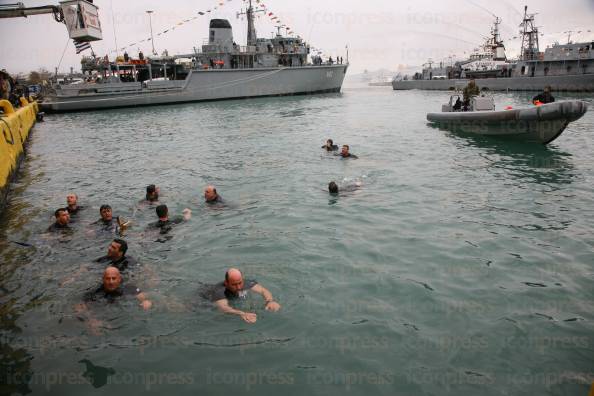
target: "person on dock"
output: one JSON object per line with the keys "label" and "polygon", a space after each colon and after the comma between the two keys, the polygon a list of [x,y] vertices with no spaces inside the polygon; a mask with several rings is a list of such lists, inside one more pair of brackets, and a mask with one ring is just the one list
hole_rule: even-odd
{"label": "person on dock", "polygon": [[76,215],[77,215],[79,211],[84,209],[84,207],[78,205],[78,198],[77,194],[73,193],[71,193],[67,195],[66,199],[67,205],[67,209],[69,213],[71,216]]}
{"label": "person on dock", "polygon": [[70,221],[70,215],[67,208],[58,208],[54,213],[55,221],[48,229],[49,232],[58,232],[66,229],[70,229],[69,223]]}
{"label": "person on dock", "polygon": [[158,221],[150,224],[151,227],[158,228],[161,234],[166,234],[171,230],[173,226],[189,220],[191,217],[191,210],[187,208],[182,211],[182,216],[177,216],[170,218],[168,208],[166,205],[163,204],[156,207],[156,213],[158,217]]}
{"label": "person on dock", "polygon": [[543,92],[539,94],[532,99],[533,104],[537,105],[542,104],[546,104],[555,102],[555,100],[551,93],[551,87],[546,85],[543,91]]}
{"label": "person on dock", "polygon": [[357,158],[359,157],[355,155],[350,153],[350,149],[349,145],[343,145],[340,154],[334,154],[340,156],[343,158],[359,159]]}
{"label": "person on dock", "polygon": [[224,203],[223,199],[222,198],[217,192],[216,188],[212,185],[208,185],[204,190],[204,194],[205,202],[210,204],[219,203]]}
{"label": "person on dock", "polygon": [[230,301],[245,299],[250,291],[260,294],[264,298],[265,304],[264,306],[267,311],[277,312],[282,307],[274,300],[272,295],[269,291],[254,280],[244,280],[241,271],[232,267],[225,274],[225,280],[213,286],[204,296],[213,301],[221,312],[238,315],[247,323],[255,323],[257,319],[257,314],[243,311],[232,308],[229,304]]}
{"label": "person on dock", "polygon": [[464,111],[468,111],[470,105],[470,101],[473,96],[477,96],[480,94],[480,90],[476,83],[474,79],[470,79],[470,80],[466,87],[464,88],[463,93],[463,107]]}
{"label": "person on dock", "polygon": [[327,152],[336,151],[338,150],[338,145],[336,145],[334,144],[332,139],[329,139],[325,142],[327,143],[320,148],[322,148],[326,150]]}

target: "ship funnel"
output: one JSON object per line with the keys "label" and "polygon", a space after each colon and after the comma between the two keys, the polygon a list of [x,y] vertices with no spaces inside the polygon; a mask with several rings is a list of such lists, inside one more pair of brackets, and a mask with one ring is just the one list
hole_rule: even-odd
{"label": "ship funnel", "polygon": [[224,49],[229,52],[233,50],[233,37],[232,28],[228,20],[224,19],[214,19],[210,21],[209,36],[209,45],[216,45]]}

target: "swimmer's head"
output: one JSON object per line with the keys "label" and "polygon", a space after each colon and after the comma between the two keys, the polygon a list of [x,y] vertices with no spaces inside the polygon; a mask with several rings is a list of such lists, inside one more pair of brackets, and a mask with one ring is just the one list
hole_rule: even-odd
{"label": "swimmer's head", "polygon": [[118,289],[121,284],[122,279],[119,270],[115,267],[111,266],[106,268],[103,275],[103,285],[106,292],[112,292]]}
{"label": "swimmer's head", "polygon": [[66,196],[67,205],[72,207],[77,205],[77,195],[74,193],[71,193]]}
{"label": "swimmer's head", "polygon": [[159,197],[158,192],[158,188],[153,184],[146,186],[146,200],[151,201],[157,201]]}
{"label": "swimmer's head", "polygon": [[339,191],[338,186],[334,181],[333,181],[329,183],[328,188],[330,194],[338,194]]}
{"label": "swimmer's head", "polygon": [[118,259],[125,255],[127,251],[128,247],[127,242],[124,240],[115,238],[109,246],[108,249],[107,256],[111,258],[112,259]]}
{"label": "swimmer's head", "polygon": [[215,187],[211,185],[209,185],[205,188],[204,193],[204,197],[206,202],[210,202],[215,201],[218,197],[217,191]]}
{"label": "swimmer's head", "polygon": [[349,149],[350,149],[349,145],[343,145],[341,151],[341,155],[343,155],[344,156],[349,154]]}
{"label": "swimmer's head", "polygon": [[103,204],[105,205],[101,205],[100,210],[100,215],[102,220],[107,221],[111,221],[112,219],[112,209],[109,205]]}
{"label": "swimmer's head", "polygon": [[67,209],[68,208],[58,208],[54,213],[56,219],[56,223],[57,223],[61,225],[65,225],[69,223],[70,217],[69,213]]}
{"label": "swimmer's head", "polygon": [[168,208],[167,206],[163,204],[156,207],[156,213],[159,218],[159,219],[163,219],[167,218],[168,214]]}
{"label": "swimmer's head", "polygon": [[224,284],[226,289],[235,294],[236,294],[243,289],[244,283],[241,272],[238,269],[232,268],[226,271]]}

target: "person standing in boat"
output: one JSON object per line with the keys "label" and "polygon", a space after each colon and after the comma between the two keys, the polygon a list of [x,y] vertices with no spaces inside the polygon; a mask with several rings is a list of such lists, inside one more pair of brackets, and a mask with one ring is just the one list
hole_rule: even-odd
{"label": "person standing in boat", "polygon": [[470,79],[468,85],[464,88],[463,93],[463,107],[464,111],[468,111],[468,109],[470,105],[470,101],[473,96],[477,96],[480,94],[480,90],[476,83],[474,79]]}
{"label": "person standing in boat", "polygon": [[533,98],[532,101],[534,105],[542,104],[553,103],[555,100],[551,93],[551,87],[549,86],[545,86],[544,91]]}

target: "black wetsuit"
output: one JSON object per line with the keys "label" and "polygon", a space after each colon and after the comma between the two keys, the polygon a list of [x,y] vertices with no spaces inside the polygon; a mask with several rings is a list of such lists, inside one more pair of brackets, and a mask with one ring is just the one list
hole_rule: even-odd
{"label": "black wetsuit", "polygon": [[552,96],[550,92],[543,92],[533,98],[532,102],[538,101],[544,104],[551,103],[553,103],[555,100],[553,96]]}
{"label": "black wetsuit", "polygon": [[116,218],[112,218],[111,220],[107,221],[102,218],[91,224],[100,226],[103,231],[106,231],[113,232],[117,229],[118,225]]}
{"label": "black wetsuit", "polygon": [[229,301],[241,299],[245,299],[248,291],[252,289],[258,282],[254,280],[244,280],[244,288],[237,294],[235,294],[226,289],[223,281],[219,283],[211,286],[201,294],[204,298],[214,302],[225,299],[229,300]]}
{"label": "black wetsuit", "polygon": [[342,157],[340,158],[345,158],[358,159],[358,156],[349,153],[347,156],[345,156],[340,153],[341,154],[334,154],[336,155]]}
{"label": "black wetsuit", "polygon": [[83,206],[79,206],[77,205],[76,209],[72,209],[68,207],[66,208],[71,216],[74,215],[76,215],[80,212],[78,211],[84,210],[84,208]]}
{"label": "black wetsuit", "polygon": [[174,217],[169,219],[165,221],[160,220],[149,225],[152,227],[159,228],[161,234],[165,234],[169,232],[175,224],[176,225],[182,223],[185,219],[181,216],[176,216]]}
{"label": "black wetsuit", "polygon": [[224,204],[224,202],[223,198],[219,195],[217,193],[217,197],[213,200],[210,201],[206,201],[206,203],[211,204]]}
{"label": "black wetsuit", "polygon": [[119,260],[114,261],[108,256],[104,256],[99,258],[94,261],[102,264],[107,264],[107,266],[112,266],[117,268],[120,272],[124,272],[128,269],[133,269],[139,266],[139,263],[132,257],[123,255]]}
{"label": "black wetsuit", "polygon": [[71,228],[68,224],[64,225],[57,223],[56,222],[54,223],[48,227],[48,232],[61,232],[66,230],[70,230]]}
{"label": "black wetsuit", "polygon": [[325,145],[320,148],[322,148],[329,152],[332,151],[337,151],[339,147],[337,146],[339,145],[333,145],[330,147],[329,147],[326,145]]}
{"label": "black wetsuit", "polygon": [[115,301],[117,297],[128,296],[137,296],[142,291],[134,285],[130,284],[120,285],[120,287],[112,292],[107,292],[103,285],[94,290],[87,292],[83,297],[84,302],[92,302],[97,301],[102,299],[106,299],[110,303]]}

